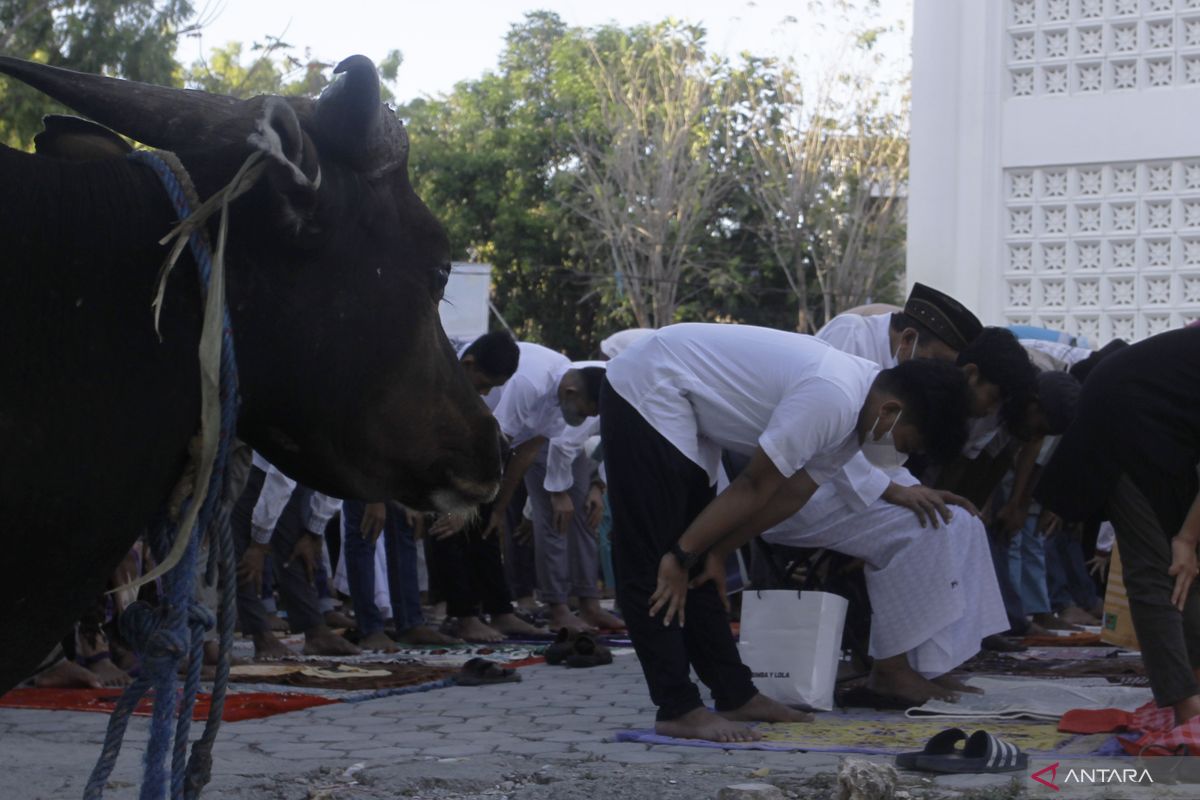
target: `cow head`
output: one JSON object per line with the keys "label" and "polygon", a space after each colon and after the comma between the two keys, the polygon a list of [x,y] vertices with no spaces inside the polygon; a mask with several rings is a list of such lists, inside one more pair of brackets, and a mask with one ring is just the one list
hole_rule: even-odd
{"label": "cow head", "polygon": [[371,60],[355,55],[337,66],[335,79],[318,100],[272,97],[247,100],[110,79],[0,57],[0,68],[109,128],[147,145],[177,152],[204,197],[222,186],[255,149],[265,152],[270,165],[264,180],[231,207],[227,256],[227,295],[233,321],[243,403],[239,434],[274,463],[304,483],[336,495],[374,500],[395,499],[415,507],[446,510],[489,500],[499,484],[501,443],[497,426],[462,372],[436,313],[449,272],[449,245],[443,228],[413,191],[407,176],[408,139],[402,124],[380,99],[379,77]]}

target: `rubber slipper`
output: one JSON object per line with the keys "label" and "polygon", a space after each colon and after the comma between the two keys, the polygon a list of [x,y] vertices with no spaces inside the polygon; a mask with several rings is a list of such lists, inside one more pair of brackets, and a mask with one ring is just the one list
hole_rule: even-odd
{"label": "rubber slipper", "polygon": [[574,651],[574,640],[579,634],[564,627],[558,631],[554,642],[547,646],[543,652],[543,656],[549,665],[562,665]]}
{"label": "rubber slipper", "polygon": [[464,664],[459,673],[453,676],[454,683],[461,686],[475,686],[505,683],[521,682],[521,677],[514,669],[502,667],[494,662],[480,658],[473,658]]}
{"label": "rubber slipper", "polygon": [[[942,732],[931,738],[923,751],[899,754],[896,759],[896,766],[905,769],[941,773],[994,773],[1020,771],[1028,769],[1028,756],[1015,745],[982,730],[977,731],[968,738],[961,729],[953,728]],[[964,738],[966,743],[961,750],[955,746]]]}
{"label": "rubber slipper", "polygon": [[571,654],[567,656],[565,662],[568,668],[586,668],[611,664],[613,660],[612,652],[603,645],[596,642],[594,638],[587,634],[580,634],[573,640]]}

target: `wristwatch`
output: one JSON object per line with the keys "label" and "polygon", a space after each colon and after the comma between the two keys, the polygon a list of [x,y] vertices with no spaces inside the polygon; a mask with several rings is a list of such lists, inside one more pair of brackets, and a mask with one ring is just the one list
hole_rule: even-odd
{"label": "wristwatch", "polygon": [[700,554],[696,553],[689,553],[681,548],[678,541],[671,545],[670,551],[682,568],[686,571],[690,571],[699,559]]}

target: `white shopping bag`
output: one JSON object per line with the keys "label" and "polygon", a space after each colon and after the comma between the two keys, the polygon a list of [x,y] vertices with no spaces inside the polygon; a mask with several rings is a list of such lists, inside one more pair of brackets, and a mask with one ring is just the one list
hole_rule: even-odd
{"label": "white shopping bag", "polygon": [[839,595],[814,591],[779,590],[743,591],[739,649],[742,660],[751,669],[756,686],[763,694],[786,704],[824,711],[832,710],[844,624],[848,606],[847,600]]}

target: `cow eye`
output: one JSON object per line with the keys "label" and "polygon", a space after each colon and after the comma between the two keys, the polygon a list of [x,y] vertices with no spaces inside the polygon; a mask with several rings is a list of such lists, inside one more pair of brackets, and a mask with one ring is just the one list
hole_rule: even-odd
{"label": "cow eye", "polygon": [[440,302],[443,298],[450,274],[452,269],[451,264],[447,263],[438,266],[435,270],[432,280],[432,288],[435,299]]}

